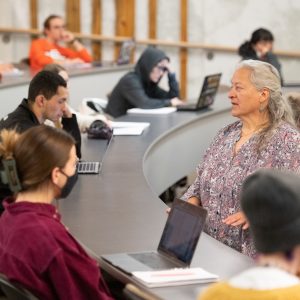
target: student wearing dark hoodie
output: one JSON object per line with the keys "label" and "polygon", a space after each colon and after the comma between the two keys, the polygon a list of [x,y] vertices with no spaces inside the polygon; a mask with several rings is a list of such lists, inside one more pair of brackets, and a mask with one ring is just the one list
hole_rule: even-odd
{"label": "student wearing dark hoodie", "polygon": [[[128,109],[137,107],[138,108],[147,109],[160,108],[170,106],[176,106],[183,103],[179,98],[179,87],[174,73],[170,70],[169,63],[169,59],[163,51],[149,46],[142,54],[135,67],[134,71],[128,73],[121,78],[111,93],[107,107],[106,112],[113,117],[118,117],[125,114]],[[165,73],[168,75],[169,91],[164,90],[157,85]]]}
{"label": "student wearing dark hoodie", "polygon": [[245,42],[240,46],[238,50],[238,54],[242,57],[242,60],[246,60],[250,59],[263,61],[271,64],[277,69],[280,74],[281,78],[281,82],[283,82],[281,71],[281,65],[279,62],[277,57],[272,51],[274,39],[273,34],[268,30],[263,28],[259,28],[253,32],[250,40]]}

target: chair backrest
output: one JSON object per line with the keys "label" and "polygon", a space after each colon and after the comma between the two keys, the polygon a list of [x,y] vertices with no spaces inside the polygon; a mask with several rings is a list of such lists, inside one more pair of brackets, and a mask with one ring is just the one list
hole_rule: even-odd
{"label": "chair backrest", "polygon": [[136,286],[130,283],[127,283],[123,291],[123,293],[127,300],[158,300],[161,299],[147,292],[142,290]]}
{"label": "chair backrest", "polygon": [[38,300],[38,298],[37,298],[30,293],[30,292],[23,288],[19,285],[14,283],[14,284],[9,281],[6,276],[0,273],[0,287],[3,292],[7,298],[9,300]]}

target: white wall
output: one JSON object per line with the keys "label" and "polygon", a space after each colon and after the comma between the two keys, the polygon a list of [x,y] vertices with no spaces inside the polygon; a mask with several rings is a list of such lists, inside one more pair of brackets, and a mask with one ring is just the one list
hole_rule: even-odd
{"label": "white wall", "polygon": [[[300,22],[299,18],[300,12],[300,0],[264,0],[189,0],[188,17],[188,23],[189,41],[237,47],[251,35],[252,31],[259,27],[264,27],[271,30],[276,38],[274,48],[279,50],[300,51]],[[198,94],[204,75],[208,73],[223,72],[222,84],[228,84],[235,65],[240,59],[237,54],[215,52],[212,60],[207,60],[207,52],[202,50],[189,50],[188,71],[188,98],[195,98]],[[157,38],[176,42],[180,36],[180,0],[174,0],[170,1],[160,0],[158,4],[157,31]],[[16,27],[29,28],[29,0],[0,0],[0,27]],[[0,60],[16,62],[28,55],[29,39],[23,36],[13,36],[6,45],[3,41],[3,36],[0,35]],[[136,0],[136,18],[135,22],[136,38],[143,39],[148,37],[148,0]],[[64,16],[65,4],[63,0],[39,0],[39,18],[38,22],[41,30],[43,21],[48,15],[54,13]],[[102,30],[104,35],[114,35],[115,1],[111,0],[102,0],[103,12]],[[300,59],[293,59],[281,58],[284,79],[288,82],[295,81],[299,82]],[[89,33],[91,26],[91,0],[81,0],[81,18],[82,32]],[[165,47],[164,49],[171,58],[175,70],[179,72],[178,48]],[[103,60],[113,60],[113,43],[104,43],[103,48]],[[145,47],[138,46],[135,58],[137,59]],[[87,48],[91,44],[87,43]]]}

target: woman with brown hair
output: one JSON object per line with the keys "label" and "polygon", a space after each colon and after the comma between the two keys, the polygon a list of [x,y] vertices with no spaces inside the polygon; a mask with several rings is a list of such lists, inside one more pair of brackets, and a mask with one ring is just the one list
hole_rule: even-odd
{"label": "woman with brown hair", "polygon": [[52,203],[53,199],[64,198],[69,194],[77,179],[76,167],[78,159],[76,155],[74,140],[70,135],[62,130],[46,126],[35,126],[20,135],[13,131],[3,130],[0,134],[0,143],[1,177],[2,182],[8,184],[14,195],[4,201],[5,210],[0,219],[0,272],[4,274],[13,282],[19,283],[40,299],[46,300],[63,299],[101,299],[108,300],[112,299],[100,272],[98,263],[91,258],[61,222],[61,218],[56,208]]}

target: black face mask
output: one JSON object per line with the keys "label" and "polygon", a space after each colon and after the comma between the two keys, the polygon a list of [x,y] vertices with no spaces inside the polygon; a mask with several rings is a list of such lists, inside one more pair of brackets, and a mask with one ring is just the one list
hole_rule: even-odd
{"label": "black face mask", "polygon": [[67,178],[66,184],[65,184],[63,188],[61,188],[61,192],[59,198],[65,198],[69,195],[73,188],[77,180],[78,177],[77,168],[76,171],[73,176],[69,176],[66,174],[61,170],[60,170],[62,174],[64,174]]}

